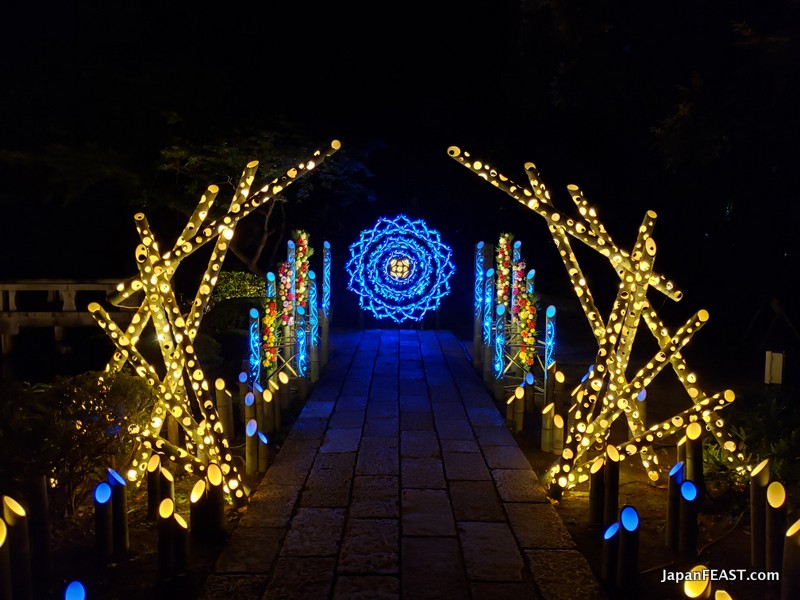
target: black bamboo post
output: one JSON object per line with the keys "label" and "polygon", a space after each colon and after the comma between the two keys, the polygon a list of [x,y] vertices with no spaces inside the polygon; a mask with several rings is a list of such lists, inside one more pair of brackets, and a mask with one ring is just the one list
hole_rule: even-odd
{"label": "black bamboo post", "polygon": [[686,438],[685,463],[684,475],[686,480],[692,481],[695,485],[697,492],[697,498],[696,505],[699,511],[702,507],[704,502],[705,483],[704,478],[703,449],[703,429],[700,423],[694,422],[686,426]]}
{"label": "black bamboo post", "polygon": [[682,559],[694,559],[697,555],[697,501],[698,497],[696,485],[692,481],[686,480],[680,486],[679,528],[678,541],[678,546],[679,554]]}
{"label": "black bamboo post", "polygon": [[200,538],[208,535],[209,529],[207,489],[207,483],[205,479],[198,479],[195,483],[190,494],[190,532],[192,536]]}
{"label": "black bamboo post", "polygon": [[188,536],[189,528],[185,519],[180,515],[176,513],[173,516],[174,554],[174,572],[175,576],[183,576],[187,574],[189,569],[189,549]]}
{"label": "black bamboo post", "polygon": [[605,456],[598,456],[591,465],[590,470],[589,514],[589,522],[592,527],[602,527],[604,523],[604,481],[605,475],[604,471],[605,465]]}
{"label": "black bamboo post", "polygon": [[619,544],[616,577],[616,588],[623,598],[635,598],[639,584],[639,513],[632,505],[624,505],[620,511]]}
{"label": "black bamboo post", "polygon": [[159,578],[162,581],[171,579],[174,574],[174,549],[175,545],[174,524],[173,513],[174,515],[174,501],[169,498],[164,498],[159,505],[158,536],[157,547],[158,574]]}
{"label": "black bamboo post", "polygon": [[158,508],[161,501],[160,486],[161,459],[160,455],[153,453],[148,461],[146,469],[147,497],[147,516],[149,521],[156,521],[158,514]]}
{"label": "black bamboo post", "polygon": [[160,470],[159,483],[159,495],[161,501],[168,498],[175,502],[175,488],[174,477],[170,471],[166,468],[162,467]]}
{"label": "black bamboo post", "polygon": [[787,511],[786,492],[784,486],[777,480],[768,485],[767,492],[765,552],[765,567],[767,571],[776,572],[781,571],[785,535],[786,531]]}
{"label": "black bamboo post", "polygon": [[32,563],[36,567],[37,575],[33,583],[40,593],[45,594],[44,589],[48,581],[53,574],[53,560],[52,556],[50,518],[48,490],[48,477],[43,474],[26,479],[24,496],[29,518],[29,527]]}
{"label": "black bamboo post", "polygon": [[605,455],[604,482],[604,509],[603,524],[605,528],[617,521],[618,511],[619,477],[619,464],[620,456],[616,447],[612,445],[607,445]]}
{"label": "black bamboo post", "polygon": [[225,531],[225,514],[224,481],[222,471],[218,464],[212,463],[208,466],[206,475],[207,481],[207,492],[209,535],[212,537],[220,537],[224,535]]}
{"label": "black bamboo post", "polygon": [[28,517],[24,507],[12,497],[3,495],[3,518],[7,526],[10,562],[12,596],[14,600],[30,600],[34,599]]}
{"label": "black bamboo post", "polygon": [[101,561],[106,561],[112,557],[113,549],[112,508],[112,492],[111,488],[107,482],[100,482],[95,487],[93,495],[94,505],[95,545],[97,558]]}
{"label": "black bamboo post", "polygon": [[601,584],[610,592],[615,591],[616,583],[617,564],[619,551],[619,532],[620,526],[619,522],[614,522],[606,528],[603,534],[603,542],[601,560]]}
{"label": "black bamboo post", "polygon": [[751,471],[750,488],[750,516],[751,538],[751,566],[756,570],[764,570],[766,550],[766,491],[770,480],[769,459],[764,459]]}
{"label": "black bamboo post", "polygon": [[665,528],[665,543],[667,547],[676,552],[678,546],[679,518],[681,496],[680,493],[680,487],[684,480],[684,462],[678,462],[669,470],[668,489],[667,504]]}
{"label": "black bamboo post", "polygon": [[4,520],[0,518],[0,600],[12,600],[12,587],[11,560],[9,546],[9,531]]}
{"label": "black bamboo post", "polygon": [[128,555],[130,548],[129,530],[127,510],[127,486],[123,477],[113,469],[108,468],[108,482],[111,488],[113,553],[114,558],[118,559],[123,559]]}
{"label": "black bamboo post", "polygon": [[781,600],[793,600],[800,597],[800,518],[790,526],[785,535],[784,542],[783,556],[781,570]]}

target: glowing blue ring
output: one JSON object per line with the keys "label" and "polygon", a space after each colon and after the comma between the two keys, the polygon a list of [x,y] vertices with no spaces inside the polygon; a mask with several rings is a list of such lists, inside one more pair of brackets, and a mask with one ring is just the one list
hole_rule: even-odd
{"label": "glowing blue ring", "polygon": [[[348,288],[359,296],[360,307],[371,312],[378,319],[389,318],[399,323],[409,320],[420,321],[427,311],[437,308],[442,298],[450,293],[449,280],[455,270],[451,260],[452,249],[441,241],[439,233],[428,228],[423,220],[413,221],[403,214],[392,219],[380,218],[373,228],[361,232],[359,241],[350,246],[351,257],[345,268],[350,276]],[[408,273],[401,277],[393,273],[393,260],[408,261]]]}

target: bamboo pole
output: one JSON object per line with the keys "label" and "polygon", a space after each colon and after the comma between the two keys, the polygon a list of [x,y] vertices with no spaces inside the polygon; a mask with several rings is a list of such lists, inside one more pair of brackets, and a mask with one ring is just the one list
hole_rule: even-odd
{"label": "bamboo pole", "polygon": [[598,456],[593,462],[590,468],[589,514],[589,523],[594,527],[601,527],[604,522],[604,480],[605,456]]}
{"label": "bamboo pole", "polygon": [[112,492],[111,488],[107,482],[100,482],[95,488],[93,494],[95,537],[95,547],[96,555],[99,560],[104,562],[112,557],[113,549],[112,518],[111,500]]}
{"label": "bamboo pole", "polygon": [[680,508],[681,498],[680,487],[684,480],[684,462],[678,462],[670,469],[669,473],[667,503],[665,530],[665,543],[667,547],[674,551],[678,550]]}
{"label": "bamboo pole", "polygon": [[765,567],[767,571],[776,572],[781,570],[786,529],[787,513],[787,497],[785,488],[780,482],[774,481],[768,486],[766,495],[767,499],[766,515],[765,557]]}
{"label": "bamboo pole", "polygon": [[684,480],[680,487],[680,491],[681,499],[679,511],[679,523],[678,546],[679,554],[682,559],[694,559],[697,555],[697,502],[698,496],[696,486],[692,481]]}
{"label": "bamboo pole", "polygon": [[781,600],[793,600],[800,597],[800,518],[789,527],[786,532],[784,540],[783,555],[781,570]]}
{"label": "bamboo pole", "polygon": [[751,566],[757,570],[763,570],[765,566],[766,542],[766,491],[770,480],[769,459],[765,459],[751,471],[750,488],[750,516],[751,538]]}
{"label": "bamboo pole", "polygon": [[33,600],[34,596],[29,531],[29,524],[27,512],[23,506],[13,498],[9,496],[3,496],[2,502],[3,506],[3,518],[7,526],[11,577],[12,596],[14,600]]}
{"label": "bamboo pole", "polygon": [[619,520],[620,525],[619,534],[619,553],[616,576],[616,589],[624,598],[634,598],[639,585],[639,514],[633,506],[625,504],[620,511]]}
{"label": "bamboo pole", "polygon": [[9,530],[4,520],[0,518],[0,600],[12,600],[13,596],[11,566],[11,559],[9,547]]}
{"label": "bamboo pole", "polygon": [[619,468],[620,456],[619,452],[615,446],[609,444],[606,447],[605,457],[604,480],[603,525],[606,527],[617,521],[618,515],[619,479]]}
{"label": "bamboo pole", "polygon": [[553,437],[552,450],[554,454],[561,455],[564,448],[564,439],[565,425],[564,418],[559,414],[554,414],[553,418],[552,439]]}
{"label": "bamboo pole", "polygon": [[692,481],[697,489],[697,504],[698,510],[702,508],[704,502],[705,488],[703,458],[703,428],[699,422],[692,422],[686,428],[686,448],[685,479]]}
{"label": "bamboo pole", "polygon": [[542,411],[541,434],[541,450],[544,452],[553,452],[553,421],[555,409],[555,405],[551,403],[545,406],[545,407]]}
{"label": "bamboo pole", "polygon": [[218,464],[214,463],[208,465],[206,476],[207,482],[207,493],[209,528],[209,534],[213,537],[220,537],[224,535],[225,531],[225,518],[224,479],[222,471]]}
{"label": "bamboo pole", "polygon": [[112,510],[113,552],[114,558],[118,560],[126,558],[129,552],[130,544],[127,510],[127,486],[125,481],[118,472],[108,468],[108,482],[111,488],[112,494],[111,502]]}
{"label": "bamboo pole", "polygon": [[174,501],[169,498],[164,498],[159,505],[158,536],[157,545],[158,577],[163,581],[172,579],[174,575],[174,558],[175,540],[173,523],[174,507]]}
{"label": "bamboo pole", "polygon": [[615,521],[606,528],[603,535],[603,542],[601,560],[601,582],[608,591],[613,593],[615,591],[617,567],[619,551],[619,534],[620,526],[619,522]]}
{"label": "bamboo pole", "polygon": [[146,472],[147,496],[147,516],[149,521],[156,521],[158,514],[158,508],[162,499],[160,488],[161,459],[160,455],[153,453],[147,463]]}
{"label": "bamboo pole", "polygon": [[233,423],[233,415],[232,396],[226,388],[225,381],[222,377],[215,380],[215,400],[223,431],[224,436],[230,447],[235,439]]}

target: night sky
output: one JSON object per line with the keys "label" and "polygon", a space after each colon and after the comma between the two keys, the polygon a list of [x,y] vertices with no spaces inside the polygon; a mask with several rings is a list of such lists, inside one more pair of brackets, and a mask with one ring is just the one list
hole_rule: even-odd
{"label": "night sky", "polygon": [[[154,220],[162,211],[154,190],[168,190],[168,175],[156,169],[160,152],[180,135],[203,142],[225,139],[234,145],[283,118],[306,147],[321,147],[338,138],[350,158],[362,162],[373,176],[344,203],[342,193],[324,200],[329,231],[314,218],[314,200],[306,200],[307,210],[287,210],[288,229],[307,228],[313,236],[330,238],[342,261],[346,246],[379,216],[405,213],[428,221],[454,248],[457,264],[455,311],[468,310],[471,248],[480,239],[494,242],[501,231],[515,233],[543,294],[566,295],[566,278],[544,221],[448,158],[447,146],[460,145],[521,184],[526,160],[537,164],[561,212],[575,214],[565,186],[578,183],[620,245],[630,246],[646,209],[657,210],[658,268],[685,290],[679,320],[705,306],[730,340],[742,337],[762,304],[776,298],[797,324],[798,212],[794,158],[798,129],[798,18],[796,2],[631,2],[463,0],[365,5],[229,2],[209,7],[187,2],[13,2],[7,7],[0,59],[4,75],[0,122],[0,197],[5,213],[0,256],[0,278],[130,276],[136,239],[131,216],[142,209]],[[592,286],[602,301],[613,297],[617,282],[589,255],[586,264],[603,282]]]}

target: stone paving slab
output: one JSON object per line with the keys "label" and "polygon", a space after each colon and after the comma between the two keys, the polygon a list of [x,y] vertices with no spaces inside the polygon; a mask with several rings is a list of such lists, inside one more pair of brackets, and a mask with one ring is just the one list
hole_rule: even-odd
{"label": "stone paving slab", "polygon": [[202,599],[259,600],[293,599],[312,600],[404,599],[501,600],[597,599],[604,597],[584,557],[579,553],[501,414],[457,339],[447,331],[375,330],[332,334],[330,359],[265,477],[261,480],[202,592]]}

